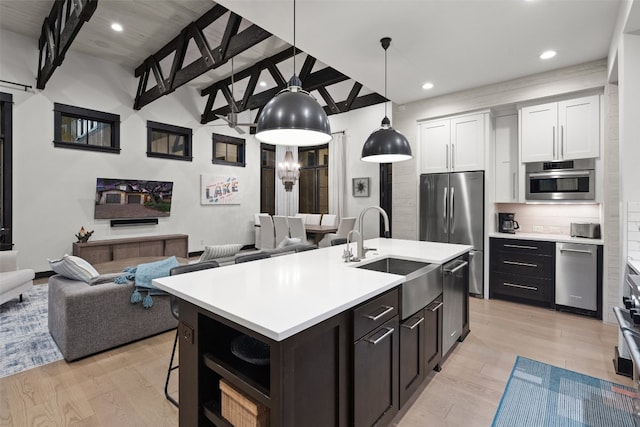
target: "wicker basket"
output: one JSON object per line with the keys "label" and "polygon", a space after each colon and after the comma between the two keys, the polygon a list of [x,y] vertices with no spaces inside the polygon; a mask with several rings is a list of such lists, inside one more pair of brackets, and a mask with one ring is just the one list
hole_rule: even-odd
{"label": "wicker basket", "polygon": [[269,409],[263,405],[254,402],[233,387],[222,378],[219,385],[221,392],[221,415],[235,427],[269,427]]}

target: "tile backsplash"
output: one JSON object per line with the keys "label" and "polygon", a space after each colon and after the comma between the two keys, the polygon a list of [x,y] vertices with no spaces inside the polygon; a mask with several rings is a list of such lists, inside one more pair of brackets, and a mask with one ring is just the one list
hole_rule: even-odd
{"label": "tile backsplash", "polygon": [[640,260],[640,202],[629,202],[627,209],[627,253],[629,258],[637,260]]}
{"label": "tile backsplash", "polygon": [[[515,219],[519,224],[520,228],[518,231],[524,233],[559,234],[562,235],[570,235],[570,225],[572,222],[585,223],[600,223],[600,204],[505,204],[501,204],[496,204],[496,212],[506,213],[505,212],[515,213]],[[495,228],[497,232],[497,217]],[[640,217],[640,209],[638,213]],[[640,230],[638,234],[640,238]],[[640,225],[640,218],[638,222]]]}

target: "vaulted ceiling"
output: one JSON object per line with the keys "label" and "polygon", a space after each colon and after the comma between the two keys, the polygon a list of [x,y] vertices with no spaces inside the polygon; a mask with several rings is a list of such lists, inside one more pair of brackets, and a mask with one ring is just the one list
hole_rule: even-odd
{"label": "vaulted ceiling", "polygon": [[[327,65],[364,85],[363,94],[374,92],[384,93],[384,55],[379,43],[380,37],[389,36],[394,40],[388,52],[388,98],[400,104],[607,57],[621,0],[392,0],[296,0],[296,46],[317,59],[316,70]],[[133,70],[177,36],[182,30],[216,5],[210,0],[99,0],[95,13],[79,32],[70,49],[108,59]],[[274,35],[234,57],[234,68],[237,73],[293,44],[293,0],[219,0],[220,4],[244,18],[239,30],[255,24]],[[38,39],[43,21],[50,11],[54,0],[0,0],[0,28]],[[201,90],[231,75],[231,62],[207,72],[186,84]],[[225,29],[224,24],[207,28],[207,37],[220,39]],[[544,62],[537,57],[545,49],[555,49],[559,55]],[[281,72],[287,79],[294,70],[290,59],[281,64]],[[110,24],[117,21],[125,28],[121,33],[112,32]],[[242,97],[246,81],[235,86],[238,97]],[[427,80],[436,86],[428,92],[420,88]],[[197,48],[190,47],[187,57],[198,55]],[[352,85],[345,84],[341,91],[348,93]],[[295,67],[299,73],[303,57]]]}

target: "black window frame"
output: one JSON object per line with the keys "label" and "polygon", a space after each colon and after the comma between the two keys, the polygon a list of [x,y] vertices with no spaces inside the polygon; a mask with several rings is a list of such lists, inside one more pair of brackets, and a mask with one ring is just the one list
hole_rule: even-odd
{"label": "black window frame", "polygon": [[[313,170],[314,191],[313,198],[313,206],[312,212],[317,213],[328,213],[328,202],[327,205],[327,212],[322,212],[320,208],[319,176],[318,175],[321,170],[327,170],[327,175],[328,177],[329,164],[320,164],[320,151],[327,149],[329,152],[329,144],[323,144],[323,145],[304,147],[298,147],[298,159],[302,158],[301,153],[306,152],[315,152],[315,163],[312,165],[300,164],[300,171],[309,170]],[[327,202],[330,196],[327,193]],[[329,157],[330,153],[328,153]],[[302,180],[302,173],[301,178]]]}
{"label": "black window frame", "polygon": [[[95,110],[58,103],[54,103],[54,138],[53,143],[56,148],[65,148],[119,154],[121,150],[120,145],[120,116],[118,115]],[[97,121],[111,125],[111,139],[109,147],[87,144],[73,143],[62,141],[62,135],[61,131],[63,115],[85,120]]]}
{"label": "black window frame", "polygon": [[[147,157],[159,158],[175,160],[192,161],[192,136],[193,132],[191,128],[187,128],[153,121],[147,121]],[[176,136],[184,137],[185,144],[184,151],[184,155],[180,155],[156,152],[152,151],[153,131],[165,133]]]}
{"label": "black window frame", "polygon": [[[246,141],[244,138],[240,138],[226,135],[213,133],[212,136],[212,163],[230,166],[246,167]],[[233,162],[224,160],[220,160],[216,158],[216,146],[218,142],[226,144],[236,145],[238,148],[238,162]]]}
{"label": "black window frame", "polygon": [[[261,168],[260,179],[261,179],[260,186],[260,212],[275,215],[275,187],[278,181],[276,177],[276,173],[277,163],[275,159],[276,148],[275,145],[261,143],[260,149],[261,151]],[[266,165],[263,157],[265,151],[273,153],[274,162],[273,166]],[[262,178],[266,171],[273,179],[273,188],[266,187]]]}

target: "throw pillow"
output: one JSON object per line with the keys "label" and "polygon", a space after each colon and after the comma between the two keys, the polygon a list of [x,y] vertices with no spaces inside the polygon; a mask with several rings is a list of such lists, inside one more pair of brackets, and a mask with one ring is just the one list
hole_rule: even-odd
{"label": "throw pillow", "polygon": [[300,238],[292,238],[286,237],[278,244],[278,248],[282,248],[284,247],[293,245],[298,244],[302,241],[301,240]]}
{"label": "throw pillow", "polygon": [[65,254],[61,259],[55,260],[48,260],[51,268],[54,272],[68,278],[81,281],[88,283],[93,279],[99,276],[98,271],[87,261],[79,257]]}
{"label": "throw pillow", "polygon": [[201,262],[211,260],[218,258],[227,257],[235,255],[242,248],[242,244],[228,244],[226,245],[218,245],[206,246],[199,260]]}
{"label": "throw pillow", "polygon": [[152,279],[169,276],[171,268],[178,266],[179,263],[175,255],[164,260],[149,263],[139,264],[135,272],[135,286],[145,288],[156,288],[152,283]]}

